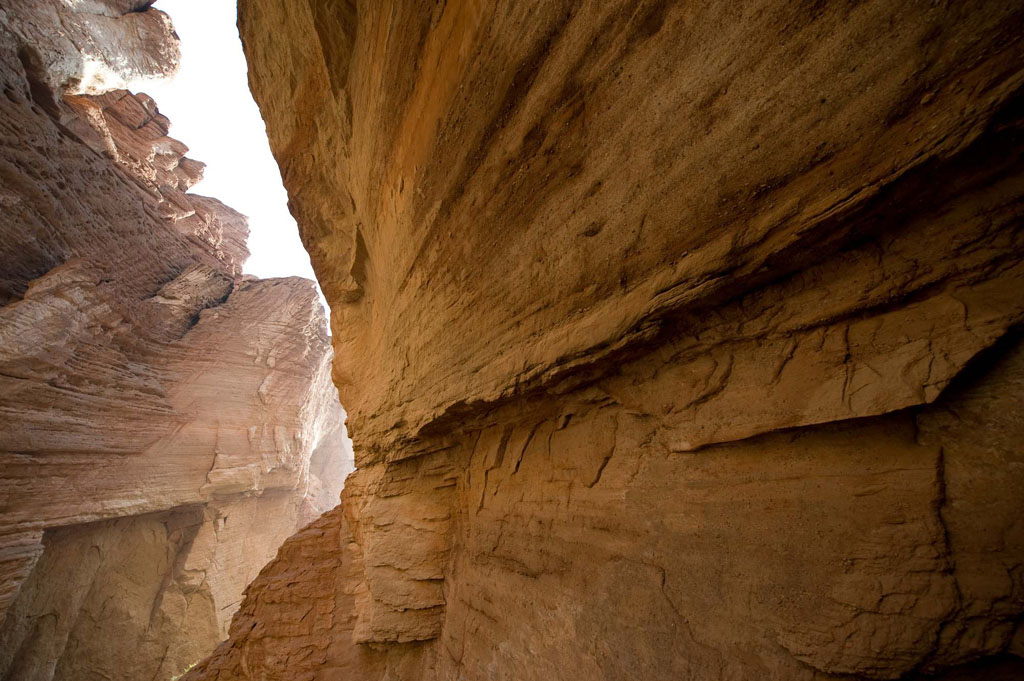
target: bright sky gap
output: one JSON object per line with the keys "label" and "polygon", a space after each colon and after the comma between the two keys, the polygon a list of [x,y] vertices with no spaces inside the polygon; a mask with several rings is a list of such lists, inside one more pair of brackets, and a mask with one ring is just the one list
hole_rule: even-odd
{"label": "bright sky gap", "polygon": [[279,170],[271,154],[263,121],[248,89],[247,66],[237,31],[235,0],[158,0],[154,6],[170,15],[181,42],[181,64],[179,72],[172,79],[138,81],[131,84],[132,91],[147,93],[155,99],[160,110],[171,122],[171,136],[189,146],[188,156],[206,164],[204,179],[191,191],[216,198],[249,217],[250,232],[248,246],[252,254],[244,268],[245,272],[262,278],[300,276],[315,280],[308,256],[301,244],[295,222],[287,208],[287,195],[281,181]]}

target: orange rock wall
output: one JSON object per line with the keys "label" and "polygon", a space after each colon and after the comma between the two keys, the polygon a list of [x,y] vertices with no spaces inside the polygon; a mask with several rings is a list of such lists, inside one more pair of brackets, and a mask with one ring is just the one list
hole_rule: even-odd
{"label": "orange rock wall", "polygon": [[[291,539],[251,588],[227,642],[187,679],[810,679],[1015,678],[1024,673],[1024,579],[1021,322],[1024,318],[1022,10],[1011,3],[787,3],[776,0],[710,6],[670,2],[391,2],[244,0],[239,21],[256,96],[306,245],[333,311],[334,377],[350,415],[358,468],[323,534]],[[319,556],[316,574],[303,572],[307,554]]]}

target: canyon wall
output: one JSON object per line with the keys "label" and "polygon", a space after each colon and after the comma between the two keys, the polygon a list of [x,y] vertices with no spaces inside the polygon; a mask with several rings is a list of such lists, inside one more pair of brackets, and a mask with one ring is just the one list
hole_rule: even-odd
{"label": "canyon wall", "polygon": [[169,124],[149,97],[114,88],[136,77],[168,75],[177,65],[177,39],[167,18],[144,2],[18,2],[0,8],[0,381],[0,678],[12,681],[170,679],[210,652],[225,635],[248,584],[290,534],[336,504],[346,467],[343,413],[330,378],[332,352],[314,282],[297,278],[262,280],[242,274],[248,228],[243,216],[213,199],[185,192],[202,177],[202,164],[186,157],[186,146],[168,136]]}
{"label": "canyon wall", "polygon": [[1024,674],[1024,350],[1019,326],[1024,317],[1024,10],[1014,3],[846,2],[461,2],[241,0],[238,15],[251,78],[304,240],[333,313],[334,377],[348,411],[357,465],[337,508],[288,541],[249,589],[226,643],[187,676],[190,681],[376,679],[1010,679]]}

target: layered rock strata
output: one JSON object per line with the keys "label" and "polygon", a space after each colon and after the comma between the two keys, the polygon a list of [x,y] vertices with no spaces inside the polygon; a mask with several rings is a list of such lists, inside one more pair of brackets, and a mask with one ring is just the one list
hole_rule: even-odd
{"label": "layered rock strata", "polygon": [[1016,678],[1024,673],[1024,410],[1024,236],[1021,225],[1024,190],[1024,12],[1012,3],[743,3],[603,2],[442,3],[243,0],[239,21],[256,96],[306,244],[333,312],[336,382],[350,414],[358,470],[347,482],[342,506],[288,542],[251,587],[225,643],[187,679],[805,679]]}
{"label": "layered rock strata", "polygon": [[176,38],[165,16],[143,2],[13,2],[0,9],[0,444],[0,678],[23,681],[58,679],[170,679],[204,656],[221,640],[248,584],[287,536],[336,503],[345,469],[343,414],[330,378],[331,351],[324,317],[313,282],[296,278],[261,280],[241,274],[248,228],[244,217],[214,199],[186,193],[202,176],[202,164],[185,157],[186,146],[168,136],[168,123],[149,97],[106,88],[120,80],[169,73],[177,62]]}

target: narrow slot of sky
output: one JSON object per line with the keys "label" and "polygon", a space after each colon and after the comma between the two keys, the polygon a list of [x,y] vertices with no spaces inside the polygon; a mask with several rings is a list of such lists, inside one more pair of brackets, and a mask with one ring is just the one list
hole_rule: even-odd
{"label": "narrow slot of sky", "polygon": [[315,280],[308,256],[300,241],[296,224],[287,207],[287,194],[282,184],[279,169],[270,151],[263,120],[248,88],[247,65],[236,29],[236,0],[158,0],[154,6],[170,15],[181,42],[181,64],[178,73],[170,79],[137,81],[131,84],[132,91],[147,93],[155,99],[160,111],[171,120],[171,136],[189,146],[189,156],[206,164],[204,178],[192,191],[216,198],[249,217],[250,234],[248,245],[252,254],[244,268],[244,272],[261,277],[303,276]]}

